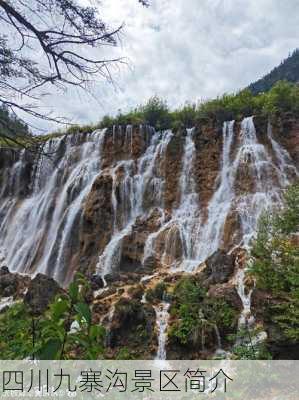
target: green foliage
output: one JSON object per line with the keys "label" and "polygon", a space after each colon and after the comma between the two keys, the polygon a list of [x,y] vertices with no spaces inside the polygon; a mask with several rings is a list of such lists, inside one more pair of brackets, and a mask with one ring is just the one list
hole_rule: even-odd
{"label": "green foliage", "polygon": [[[299,88],[297,84],[292,83],[285,81],[278,81],[274,85],[268,92],[254,95],[250,89],[245,89],[233,94],[225,94],[212,100],[208,100],[197,105],[190,103],[186,103],[182,108],[170,111],[165,101],[156,96],[149,99],[145,105],[141,105],[125,114],[120,111],[115,117],[106,115],[98,124],[81,126],[72,126],[63,133],[65,134],[82,133],[88,133],[100,128],[111,128],[115,125],[135,125],[146,124],[152,126],[157,130],[162,130],[171,129],[175,131],[195,126],[200,123],[207,123],[209,122],[221,124],[225,121],[234,119],[239,120],[247,116],[254,115],[260,115],[266,117],[271,116],[275,116],[280,113],[291,112],[299,116]],[[63,132],[58,132],[53,135],[62,135]]]}
{"label": "green foliage", "polygon": [[19,303],[13,305],[5,311],[0,314],[0,349],[1,359],[23,359],[32,353],[32,337],[31,332],[32,322],[26,307],[23,303]]}
{"label": "green foliage", "polygon": [[209,321],[213,322],[215,326],[222,327],[228,329],[234,328],[237,322],[238,316],[236,312],[224,299],[216,298],[207,298],[205,302],[205,313]]}
{"label": "green foliage", "polygon": [[177,284],[174,289],[174,295],[177,300],[181,303],[185,304],[189,304],[190,306],[199,304],[205,298],[206,292],[205,290],[195,278],[187,276],[182,278]]}
{"label": "green foliage", "polygon": [[236,311],[223,299],[212,298],[208,297],[205,289],[201,286],[199,281],[195,277],[189,276],[181,279],[174,288],[173,299],[174,300],[170,311],[172,318],[175,319],[170,329],[169,337],[177,341],[183,345],[197,344],[199,337],[205,340],[205,336],[212,333],[216,326],[223,330],[231,331],[235,328],[238,316]]}
{"label": "green foliage", "polygon": [[29,135],[29,130],[27,125],[25,124],[18,118],[14,115],[10,113],[9,112],[4,106],[0,105],[0,138],[2,134],[9,136],[20,136],[24,135],[25,136]]}
{"label": "green foliage", "polygon": [[288,58],[281,62],[281,64],[273,69],[272,71],[265,76],[249,86],[249,88],[254,95],[262,92],[266,92],[270,90],[278,81],[285,80],[289,82],[296,83],[299,81],[299,49],[297,49],[291,54],[290,54]]}
{"label": "green foliage", "polygon": [[[39,359],[69,359],[73,358],[86,359],[97,359],[102,356],[104,349],[105,329],[101,326],[92,324],[91,310],[85,300],[86,291],[89,289],[87,282],[83,276],[78,274],[66,293],[57,296],[46,312],[39,318],[32,318],[29,311],[23,303],[15,305],[10,308],[0,316],[0,341],[1,357],[9,359],[22,359],[33,355]],[[76,329],[70,328],[76,323]]]}
{"label": "green foliage", "polygon": [[202,303],[205,296],[205,291],[193,277],[183,277],[177,284],[174,289],[174,301],[170,311],[171,317],[176,317],[176,321],[171,327],[169,334],[169,337],[178,340],[183,346],[196,340],[200,333],[199,332],[206,327],[207,323],[202,308]]}
{"label": "green foliage", "polygon": [[271,355],[267,349],[265,341],[256,341],[256,337],[257,338],[260,331],[259,329],[252,330],[246,329],[239,329],[236,335],[231,335],[231,342],[237,343],[232,349],[232,358],[239,360],[269,360],[272,358]]}
{"label": "green foliage", "polygon": [[[37,346],[37,355],[41,360],[45,354],[53,359],[64,359],[71,358],[73,354],[79,354],[80,358],[89,359],[97,359],[103,352],[103,346],[105,335],[104,327],[93,325],[92,322],[91,310],[85,300],[85,294],[89,287],[88,283],[81,274],[77,274],[74,280],[69,287],[68,293],[63,295],[59,295],[51,305],[43,318],[37,323],[40,331],[40,339]],[[76,324],[78,328],[70,330],[72,324]]]}
{"label": "green foliage", "polygon": [[268,291],[276,301],[270,302],[267,307],[267,313],[271,319],[275,322],[287,338],[294,341],[299,340],[299,246],[294,237],[299,230],[299,185],[297,184],[288,189],[284,197],[285,200],[283,209],[271,215],[267,214],[262,217],[260,221],[257,237],[253,245],[251,253],[252,262],[251,269],[251,273],[255,277],[258,287]]}
{"label": "green foliage", "polygon": [[166,102],[156,96],[151,97],[145,105],[139,108],[139,110],[143,117],[145,123],[151,126],[155,126],[157,130],[161,130],[169,128],[171,124],[171,120],[169,110]]}
{"label": "green foliage", "polygon": [[271,115],[275,114],[279,112],[283,112],[290,111],[298,115],[299,109],[299,87],[290,83],[286,81],[278,81],[273,87],[266,95],[264,95],[263,113],[267,115]]}
{"label": "green foliage", "polygon": [[117,359],[115,360],[132,360],[136,359],[134,357],[130,351],[127,347],[122,347],[118,352],[115,358]]}
{"label": "green foliage", "polygon": [[162,282],[158,282],[156,286],[154,288],[150,289],[146,292],[146,301],[151,302],[155,300],[163,300],[164,293],[166,292],[167,286],[164,282],[160,281]]}
{"label": "green foliage", "polygon": [[171,113],[172,125],[172,129],[176,130],[180,128],[192,128],[194,125],[197,118],[197,115],[196,104],[186,103],[183,108],[176,110]]}

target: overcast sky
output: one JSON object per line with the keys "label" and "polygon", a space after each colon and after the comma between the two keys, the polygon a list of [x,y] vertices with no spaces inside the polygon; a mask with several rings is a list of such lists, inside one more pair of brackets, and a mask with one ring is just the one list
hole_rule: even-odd
{"label": "overcast sky", "polygon": [[100,81],[93,89],[94,99],[79,92],[70,92],[64,96],[55,94],[47,99],[47,104],[77,123],[98,122],[104,114],[115,114],[120,108],[123,112],[145,101],[151,96],[156,94],[166,99],[171,107],[179,106],[187,100],[194,101],[215,97],[226,92],[236,91],[262,76],[275,66],[294,49],[299,46],[299,0],[151,0],[152,4],[149,8],[142,7],[137,0],[102,0],[101,15],[112,27],[125,22],[125,26],[121,39],[123,44],[116,52],[128,59],[128,65],[115,72],[114,76],[117,88]]}

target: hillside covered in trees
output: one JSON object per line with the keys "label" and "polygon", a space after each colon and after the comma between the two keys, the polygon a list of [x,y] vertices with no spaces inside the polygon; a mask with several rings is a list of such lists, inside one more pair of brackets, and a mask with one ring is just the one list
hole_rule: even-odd
{"label": "hillside covered in trees", "polygon": [[257,94],[268,91],[271,89],[274,84],[281,80],[285,80],[289,82],[296,83],[299,81],[299,49],[296,49],[289,57],[282,61],[280,65],[274,68],[271,72],[267,74],[263,77],[255,82],[249,85],[248,89],[249,88],[253,94]]}
{"label": "hillside covered in trees", "polygon": [[3,105],[0,105],[0,137],[5,135],[13,137],[17,135],[19,136],[22,135],[27,135],[29,134],[29,130],[28,126],[24,123],[16,116],[10,113],[9,112]]}

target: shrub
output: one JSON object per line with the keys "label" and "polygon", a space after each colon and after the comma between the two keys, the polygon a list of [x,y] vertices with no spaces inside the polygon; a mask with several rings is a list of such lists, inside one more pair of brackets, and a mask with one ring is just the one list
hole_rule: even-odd
{"label": "shrub", "polygon": [[153,300],[158,300],[162,301],[163,299],[164,294],[167,288],[167,286],[164,282],[160,281],[162,282],[158,282],[156,286],[154,288],[150,289],[146,292],[146,300],[150,302],[155,301]]}
{"label": "shrub", "polygon": [[284,197],[284,208],[271,215],[267,214],[262,217],[260,221],[257,237],[253,244],[251,255],[252,262],[251,269],[251,274],[255,277],[258,288],[269,291],[278,301],[270,302],[267,307],[267,313],[277,325],[287,338],[295,341],[299,340],[299,246],[294,238],[294,234],[298,234],[299,228],[299,183],[288,189]]}
{"label": "shrub", "polygon": [[176,130],[193,127],[199,123],[205,123],[210,121],[220,124],[227,120],[238,119],[251,115],[258,114],[266,117],[290,111],[295,114],[299,115],[299,89],[298,85],[284,81],[278,81],[268,92],[255,95],[248,89],[242,90],[234,94],[225,94],[215,99],[204,101],[197,105],[190,103],[186,103],[182,108],[172,111],[170,111],[166,102],[157,96],[151,97],[145,105],[141,105],[134,109],[126,113],[119,112],[114,118],[107,115],[96,125],[72,126],[65,132],[69,134],[80,132],[90,132],[98,127],[103,128],[110,128],[114,125],[135,125],[146,124],[152,126],[157,130],[171,129]]}
{"label": "shrub", "polygon": [[[41,317],[37,318],[32,316],[28,308],[24,303],[16,304],[10,308],[0,316],[0,341],[1,357],[8,359],[23,359],[30,356],[36,356],[40,359],[65,359],[74,358],[89,359],[96,359],[103,354],[104,348],[105,329],[101,326],[92,324],[91,311],[84,299],[88,286],[87,282],[83,276],[78,274],[66,293],[57,296],[55,300]],[[72,332],[70,328],[75,321],[77,325],[77,329]]]}
{"label": "shrub", "polygon": [[139,110],[142,116],[145,123],[156,128],[157,130],[161,130],[169,128],[171,124],[171,119],[168,107],[166,102],[155,95],[154,97],[151,97],[145,105],[140,107]]}

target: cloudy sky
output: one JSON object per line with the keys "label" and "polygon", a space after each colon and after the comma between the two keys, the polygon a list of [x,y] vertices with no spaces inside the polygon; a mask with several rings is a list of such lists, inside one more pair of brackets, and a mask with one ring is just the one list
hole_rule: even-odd
{"label": "cloudy sky", "polygon": [[171,107],[179,106],[187,100],[196,101],[209,98],[242,88],[263,75],[276,65],[294,49],[299,46],[299,0],[152,0],[149,8],[142,7],[137,0],[102,0],[101,15],[113,27],[125,22],[125,26],[121,38],[122,45],[117,50],[117,54],[127,57],[128,65],[114,72],[116,88],[101,81],[93,87],[94,98],[75,91],[64,96],[55,94],[47,98],[47,104],[56,110],[61,111],[75,123],[86,123],[99,121],[104,114],[115,114],[120,109],[124,111],[146,101],[150,96],[157,94],[166,99]]}

